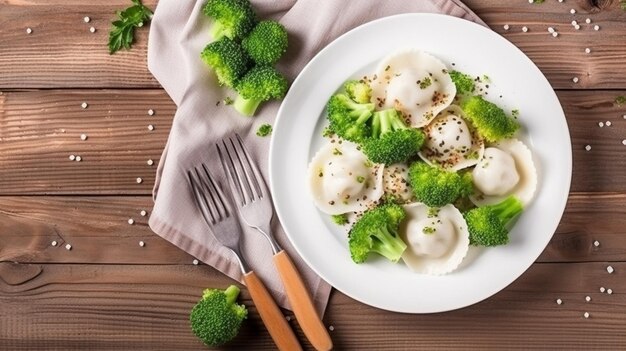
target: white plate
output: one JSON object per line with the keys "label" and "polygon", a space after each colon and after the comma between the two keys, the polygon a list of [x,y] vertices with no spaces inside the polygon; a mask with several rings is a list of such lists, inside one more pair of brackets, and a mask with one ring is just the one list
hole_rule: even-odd
{"label": "white plate", "polygon": [[[406,14],[381,19],[363,25],[345,34],[323,49],[303,70],[291,87],[280,109],[274,127],[270,150],[270,181],[277,213],[294,247],[312,269],[341,292],[364,303],[386,310],[411,313],[434,313],[461,308],[481,301],[500,291],[521,275],[537,258],[549,242],[562,216],[570,186],[572,165],[570,137],[563,111],[551,86],[533,62],[511,43],[487,28],[455,17],[431,14]],[[474,75],[488,74],[492,81],[487,98],[497,103],[508,111],[520,109],[520,121],[526,130],[523,137],[533,151],[540,179],[536,198],[523,214],[510,234],[510,243],[505,246],[472,251],[460,269],[446,276],[426,276],[413,273],[401,262],[394,264],[373,254],[366,263],[358,265],[351,261],[346,233],[315,208],[306,184],[307,164],[322,142],[321,131],[327,123],[323,112],[327,100],[348,79],[372,72],[376,63],[388,54],[406,48],[416,48],[432,53],[453,68]]]}

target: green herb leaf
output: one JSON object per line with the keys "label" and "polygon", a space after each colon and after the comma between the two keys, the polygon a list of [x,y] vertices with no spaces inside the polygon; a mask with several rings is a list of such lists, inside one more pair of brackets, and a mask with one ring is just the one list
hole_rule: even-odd
{"label": "green herb leaf", "polygon": [[272,130],[272,126],[269,124],[262,124],[257,130],[256,135],[261,137],[265,137],[271,134]]}
{"label": "green herb leaf", "polygon": [[112,22],[112,28],[109,34],[109,40],[108,44],[110,55],[122,49],[130,49],[134,41],[134,31],[136,27],[141,27],[151,19],[153,15],[151,10],[142,4],[140,0],[131,0],[134,5],[127,8],[125,10],[116,12],[118,19]]}

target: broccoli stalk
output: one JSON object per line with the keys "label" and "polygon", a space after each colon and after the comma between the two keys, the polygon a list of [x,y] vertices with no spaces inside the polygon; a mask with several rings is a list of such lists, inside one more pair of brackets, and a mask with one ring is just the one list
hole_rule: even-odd
{"label": "broccoli stalk", "polygon": [[407,127],[401,118],[399,113],[394,109],[388,109],[373,113],[371,138],[366,139],[363,143],[363,150],[370,160],[376,163],[383,163],[388,165],[394,163],[403,162],[418,153],[424,142],[425,137],[421,130]]}
{"label": "broccoli stalk", "polygon": [[472,177],[470,172],[459,173],[447,171],[436,166],[431,166],[423,162],[419,161],[413,163],[409,169],[409,182],[418,201],[423,203],[430,207],[441,207],[447,204],[452,203],[461,197],[470,195],[473,191]]}
{"label": "broccoli stalk", "polygon": [[272,99],[279,99],[285,96],[288,88],[288,82],[284,76],[272,67],[266,66],[257,66],[249,71],[237,84],[236,89],[239,94],[234,103],[234,108],[243,115],[248,116],[252,116],[262,102]]}
{"label": "broccoli stalk", "polygon": [[509,239],[507,226],[523,211],[523,205],[517,197],[511,195],[500,203],[493,205],[475,208],[465,213],[464,217],[467,223],[470,236],[470,244],[480,246],[494,246],[507,244]]}
{"label": "broccoli stalk", "polygon": [[288,44],[288,35],[286,29],[279,22],[268,20],[259,22],[250,33],[249,35],[242,40],[242,45],[250,57],[258,64],[267,65],[274,65],[286,51]]}
{"label": "broccoli stalk", "polygon": [[503,110],[495,104],[486,100],[481,96],[474,96],[462,102],[461,107],[471,123],[477,130],[480,135],[487,141],[492,143],[504,139],[510,138],[516,133],[520,126],[516,120],[507,116]]}
{"label": "broccoli stalk", "polygon": [[369,84],[360,81],[354,80],[349,80],[344,85],[346,92],[351,99],[358,103],[365,104],[370,102],[372,90]]}
{"label": "broccoli stalk", "polygon": [[370,118],[374,109],[374,104],[370,103],[358,103],[354,101],[348,96],[344,94],[336,94],[332,96],[327,105],[327,117],[330,123],[329,129],[339,136],[350,141],[359,142],[370,136],[371,132],[371,128],[367,122]]}
{"label": "broccoli stalk", "polygon": [[354,225],[349,233],[349,246],[352,259],[355,263],[361,263],[366,260],[370,252],[374,252],[385,257],[392,262],[397,262],[400,258],[407,246],[398,235],[399,224],[405,218],[405,211],[401,206],[394,204],[386,204],[364,212],[362,216]]}
{"label": "broccoli stalk", "polygon": [[204,14],[212,18],[214,22],[209,32],[216,41],[224,37],[232,39],[242,38],[252,30],[256,22],[255,14],[249,1],[247,0],[209,0],[203,9]]}
{"label": "broccoli stalk", "polygon": [[247,316],[247,310],[245,305],[236,304],[236,300],[240,291],[237,286],[231,285],[226,290],[214,289],[206,289],[201,299],[193,308],[190,314],[191,327],[194,334],[199,338],[208,346],[212,347],[221,345],[233,339],[238,333],[242,323]]}
{"label": "broccoli stalk", "polygon": [[237,81],[245,74],[248,69],[249,64],[249,60],[240,44],[227,38],[224,38],[207,45],[201,53],[201,57],[204,62],[214,70],[220,85],[225,85],[230,87],[234,87]]}

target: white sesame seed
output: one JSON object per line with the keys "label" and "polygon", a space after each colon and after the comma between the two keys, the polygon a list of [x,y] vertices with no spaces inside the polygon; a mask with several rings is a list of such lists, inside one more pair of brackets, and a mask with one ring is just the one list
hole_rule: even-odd
{"label": "white sesame seed", "polygon": [[94,27],[90,27],[89,31],[92,33],[95,33],[96,32],[96,28]]}
{"label": "white sesame seed", "polygon": [[622,144],[625,145],[626,145],[626,139],[624,139],[623,141],[622,139]]}
{"label": "white sesame seed", "polygon": [[127,220],[128,224],[133,225],[135,223],[134,219],[131,218]]}
{"label": "white sesame seed", "polygon": [[606,121],[605,125],[607,126],[611,126],[612,124],[612,122],[610,121]]}
{"label": "white sesame seed", "polygon": [[626,114],[625,114],[622,116],[624,120],[625,118],[626,120]]}
{"label": "white sesame seed", "polygon": [[199,263],[200,262],[196,259],[194,259],[193,262],[194,265],[198,265]]}
{"label": "white sesame seed", "polygon": [[600,242],[597,240],[595,240],[593,244],[595,247],[599,247],[600,246]]}
{"label": "white sesame seed", "polygon": [[87,140],[88,136],[85,134],[81,134],[80,139],[84,141]]}
{"label": "white sesame seed", "polygon": [[533,2],[534,4],[534,0],[528,0],[528,2],[532,4]]}
{"label": "white sesame seed", "polygon": [[553,27],[548,27],[548,29],[547,29],[549,33],[554,33],[555,31]]}
{"label": "white sesame seed", "polygon": [[558,3],[563,3],[564,0],[557,0],[560,2]]}
{"label": "white sesame seed", "polygon": [[585,299],[588,303],[589,302],[591,301],[591,297],[590,296],[586,296]]}
{"label": "white sesame seed", "polygon": [[559,306],[560,305],[564,302],[559,298],[557,300],[556,298],[556,302]]}
{"label": "white sesame seed", "polygon": [[143,182],[143,179],[141,177],[137,177],[136,180],[137,183],[139,184]]}
{"label": "white sesame seed", "polygon": [[78,162],[81,162],[82,161],[82,157],[80,156],[76,156],[75,160]]}
{"label": "white sesame seed", "polygon": [[591,19],[590,18],[586,18],[585,22],[588,24],[592,23],[591,22]]}
{"label": "white sesame seed", "polygon": [[528,28],[525,26],[523,27],[522,28],[523,33],[524,32],[528,32]]}
{"label": "white sesame seed", "polygon": [[56,247],[58,245],[57,241],[52,241],[51,244],[52,246]]}
{"label": "white sesame seed", "polygon": [[145,246],[145,242],[143,241],[139,241],[139,245],[140,247],[144,247]]}
{"label": "white sesame seed", "polygon": [[579,26],[578,24],[574,26],[576,30],[579,30],[580,28],[580,24]]}
{"label": "white sesame seed", "polygon": [[149,126],[148,124],[148,130],[152,131],[153,129],[154,131],[154,127],[151,123]]}
{"label": "white sesame seed", "polygon": [[74,161],[76,157],[75,155],[69,155],[69,160]]}
{"label": "white sesame seed", "polygon": [[575,14],[576,12],[576,10],[575,9],[571,9],[570,12],[571,14]]}
{"label": "white sesame seed", "polygon": [[604,127],[604,123],[602,122],[598,122],[598,126],[600,127]]}
{"label": "white sesame seed", "polygon": [[574,26],[578,24],[576,20],[574,20],[571,22],[572,26]]}
{"label": "white sesame seed", "polygon": [[83,102],[81,105],[82,108],[85,109],[89,106],[88,105],[86,102]]}
{"label": "white sesame seed", "polygon": [[291,321],[291,316],[286,316],[286,320],[289,321]]}
{"label": "white sesame seed", "polygon": [[587,312],[586,311],[583,315],[585,319],[586,317],[586,319],[590,317],[590,314]]}
{"label": "white sesame seed", "polygon": [[606,269],[609,274],[613,273],[614,272],[614,268],[613,267],[609,265]]}
{"label": "white sesame seed", "polygon": [[609,294],[609,295],[613,293],[612,289],[610,288],[607,289],[607,294]]}
{"label": "white sesame seed", "polygon": [[83,20],[84,20],[85,23],[89,23],[91,19],[89,18],[91,17],[85,16]]}
{"label": "white sesame seed", "polygon": [[589,54],[590,52],[591,54],[591,49],[589,48],[585,48],[585,53]]}
{"label": "white sesame seed", "polygon": [[[335,327],[334,329],[334,326],[330,325],[332,326],[329,326],[329,330],[332,331],[334,331]],[[533,0],[529,0],[531,1]]]}
{"label": "white sesame seed", "polygon": [[574,83],[578,83],[579,79],[578,77],[573,77],[572,80]]}
{"label": "white sesame seed", "polygon": [[586,151],[590,151],[591,149],[591,145],[586,145],[585,148]]}
{"label": "white sesame seed", "polygon": [[65,249],[67,250],[71,250],[72,249],[72,245],[70,245],[69,243],[65,245]]}
{"label": "white sesame seed", "polygon": [[600,292],[603,293],[607,290],[603,287],[600,287]]}
{"label": "white sesame seed", "polygon": [[155,113],[153,109],[149,109],[148,111],[148,115],[153,116]]}
{"label": "white sesame seed", "polygon": [[151,166],[155,163],[154,162],[152,159],[148,159],[147,162],[148,165]]}
{"label": "white sesame seed", "polygon": [[599,25],[595,25],[594,28],[594,30],[598,31],[599,29],[600,31],[600,26]]}
{"label": "white sesame seed", "polygon": [[147,211],[143,210],[141,210],[140,215],[145,217],[147,215]]}
{"label": "white sesame seed", "polygon": [[553,32],[552,35],[554,37],[558,37],[559,34],[557,32]]}
{"label": "white sesame seed", "polygon": [[26,29],[26,33],[29,34],[31,34],[33,30],[29,27],[29,28]]}

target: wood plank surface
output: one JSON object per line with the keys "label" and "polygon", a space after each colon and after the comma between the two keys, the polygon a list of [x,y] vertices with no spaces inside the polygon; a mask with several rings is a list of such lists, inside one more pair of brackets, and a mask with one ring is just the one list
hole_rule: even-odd
{"label": "wood plank surface", "polygon": [[[164,147],[176,107],[162,90],[39,90],[37,91],[7,92],[0,94],[0,194],[145,194],[151,194],[156,166],[151,167],[146,164],[147,159],[153,159],[156,165]],[[607,192],[626,191],[626,147],[621,143],[626,137],[626,106],[618,106],[613,102],[618,95],[626,95],[626,90],[612,91],[559,91],[558,95],[564,108],[572,137],[574,169],[571,191],[582,192],[596,191]],[[83,162],[71,162],[68,158],[70,154],[81,155]],[[612,121],[612,126],[600,128],[598,122]],[[88,101],[89,107],[83,110],[79,104]],[[148,116],[147,109],[154,109],[156,115]],[[82,133],[89,135],[86,141],[79,139]],[[156,126],[154,132],[147,129],[149,124]],[[144,183],[136,184],[136,177],[141,177]],[[585,151],[585,145],[591,145],[591,151]]]}
{"label": "wood plank surface", "polygon": [[[338,291],[333,293],[323,322],[332,329],[331,335],[337,350],[470,349],[585,349],[616,350],[626,348],[626,313],[615,313],[626,309],[626,282],[623,278],[626,263],[612,264],[616,271],[609,276],[603,263],[553,264],[536,264],[520,279],[490,299],[464,309],[443,314],[417,315],[390,313],[356,303]],[[130,350],[161,350],[204,349],[189,330],[188,314],[204,287],[224,287],[233,282],[204,266],[110,265],[67,265],[63,264],[27,265],[4,263],[0,265],[0,319],[0,349],[7,350]],[[244,287],[241,298],[251,311],[241,333],[227,349],[270,350],[274,348]],[[613,289],[611,295],[599,291],[600,286]],[[291,314],[287,312],[293,326],[298,327]],[[296,328],[300,340],[304,342],[302,331]],[[557,298],[563,299],[562,306],[555,303]],[[583,317],[584,311],[590,313],[588,320]],[[591,302],[585,302],[585,296],[591,296]]]}
{"label": "wood plank surface", "polygon": [[[147,29],[139,30],[134,50],[110,56],[106,47],[108,33],[115,11],[129,5],[127,0],[115,0],[104,2],[89,2],[77,0],[34,1],[2,0],[0,49],[0,89],[13,88],[78,88],[159,87],[147,69],[146,60]],[[626,56],[626,47],[623,43],[623,34],[626,30],[626,15],[619,7],[619,1],[568,0],[563,3],[547,1],[539,6],[525,1],[470,0],[466,2],[489,26],[519,47],[536,63],[556,88],[622,88],[626,77],[626,70],[620,69]],[[558,38],[551,37],[547,30],[548,25],[557,28],[560,34]],[[583,26],[577,32],[570,23],[576,19]],[[572,82],[573,75],[581,78],[577,85]],[[156,1],[145,1],[150,8],[154,8]],[[87,24],[82,21],[84,16],[90,16],[91,22]],[[598,32],[591,29],[596,23],[602,27]],[[594,21],[590,26],[583,22],[588,17]],[[584,52],[586,47],[592,48],[592,55]],[[530,29],[526,34],[521,31],[523,25]],[[91,25],[98,30],[94,33],[88,32]],[[512,28],[506,32],[503,28],[504,23]],[[26,35],[26,28],[32,28],[32,34]],[[578,12],[574,15],[570,14],[572,7]]]}

